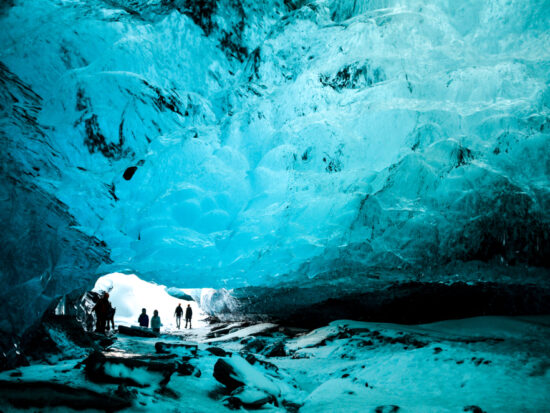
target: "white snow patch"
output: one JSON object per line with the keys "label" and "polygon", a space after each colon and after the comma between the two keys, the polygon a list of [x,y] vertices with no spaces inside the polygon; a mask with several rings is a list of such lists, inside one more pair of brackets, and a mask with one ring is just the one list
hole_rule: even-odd
{"label": "white snow patch", "polygon": [[226,358],[225,361],[232,366],[236,374],[231,376],[235,379],[243,382],[247,386],[251,386],[263,390],[272,395],[278,397],[281,392],[280,388],[272,381],[260,372],[244,359],[238,355],[234,355],[230,358]]}
{"label": "white snow patch", "polygon": [[226,335],[210,339],[205,340],[202,342],[208,343],[226,341],[243,338],[252,335],[267,331],[277,327],[277,324],[267,323],[259,324],[247,327]]}
{"label": "white snow patch", "polygon": [[339,331],[338,325],[329,325],[331,326],[324,327],[314,330],[309,333],[287,342],[286,347],[290,350],[296,350],[309,347],[315,346],[322,342],[322,341],[335,334]]}
{"label": "white snow patch", "polygon": [[125,378],[129,378],[139,384],[143,386],[147,386],[153,383],[158,383],[162,377],[159,373],[152,373],[148,371],[143,368],[130,368],[126,366],[119,363],[113,363],[107,362],[104,366],[104,370],[107,375],[112,377]]}

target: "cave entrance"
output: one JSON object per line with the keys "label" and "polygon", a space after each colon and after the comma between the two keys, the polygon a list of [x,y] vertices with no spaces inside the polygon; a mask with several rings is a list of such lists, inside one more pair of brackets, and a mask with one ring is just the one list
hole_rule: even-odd
{"label": "cave entrance", "polygon": [[[190,290],[160,285],[143,280],[134,274],[110,273],[99,278],[92,291],[99,294],[108,292],[112,307],[116,308],[114,319],[115,325],[138,326],[138,318],[144,307],[151,318],[155,309],[158,311],[162,323],[161,331],[168,333],[172,331],[178,331],[174,314],[176,307],[180,304],[185,309],[189,304],[193,311],[192,323],[194,328],[200,328],[208,325],[205,319],[209,316],[199,307],[201,289]],[[182,319],[182,329],[185,324]]]}

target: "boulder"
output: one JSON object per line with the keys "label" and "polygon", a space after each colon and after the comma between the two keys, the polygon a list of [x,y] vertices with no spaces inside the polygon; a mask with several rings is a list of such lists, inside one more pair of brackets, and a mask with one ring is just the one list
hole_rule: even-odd
{"label": "boulder", "polygon": [[245,383],[237,378],[236,372],[231,364],[220,358],[215,364],[214,369],[213,375],[216,380],[225,385],[228,390],[232,391],[244,385]]}
{"label": "boulder", "polygon": [[114,394],[119,397],[124,399],[131,400],[135,399],[137,396],[137,391],[134,389],[130,389],[124,384],[120,384],[115,391]]}
{"label": "boulder", "polygon": [[286,357],[287,355],[284,343],[280,341],[270,345],[262,352],[265,356],[270,357]]}
{"label": "boulder", "polygon": [[237,355],[230,358],[222,358],[218,359],[214,367],[214,376],[220,383],[224,384],[229,391],[233,391],[242,386],[253,387],[262,390],[275,397],[279,397],[280,393],[280,389],[277,384],[261,372],[261,370],[255,366],[252,366],[247,360]]}
{"label": "boulder", "polygon": [[249,353],[244,355],[244,358],[252,365],[259,365],[266,369],[271,370],[275,372],[278,372],[278,367],[274,364],[268,361],[259,359],[259,358],[254,355],[254,354]]}
{"label": "boulder", "polygon": [[113,355],[96,351],[90,354],[84,362],[86,375],[89,380],[100,383],[116,383],[139,387],[147,387],[153,384],[166,385],[177,368],[177,364],[172,357],[165,357],[161,358],[143,355],[139,356],[121,356]]}
{"label": "boulder", "polygon": [[201,371],[195,366],[186,361],[182,361],[184,362],[179,362],[178,361],[176,370],[178,374],[178,375],[185,376],[190,376],[192,375],[196,377],[200,377],[201,375]]}
{"label": "boulder", "polygon": [[134,326],[128,327],[119,325],[118,330],[119,334],[124,334],[124,335],[140,337],[151,338],[155,338],[159,336],[159,334],[154,332],[151,330],[147,328]]}
{"label": "boulder", "polygon": [[232,353],[226,351],[221,348],[217,347],[210,347],[205,350],[216,356],[220,357],[224,357],[228,356],[231,357]]}
{"label": "boulder", "polygon": [[240,342],[243,342],[244,340],[245,344],[243,350],[251,352],[259,353],[268,345],[268,341],[265,339],[260,338],[256,337],[247,337]]}
{"label": "boulder", "polygon": [[195,343],[184,342],[180,343],[160,342],[157,342],[155,345],[155,349],[157,353],[175,353],[179,354],[184,353],[181,355],[192,357],[196,357],[198,349],[198,345]]}

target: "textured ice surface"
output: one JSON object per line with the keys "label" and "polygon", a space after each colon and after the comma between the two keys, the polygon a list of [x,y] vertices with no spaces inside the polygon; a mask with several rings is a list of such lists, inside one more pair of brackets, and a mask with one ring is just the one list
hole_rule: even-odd
{"label": "textured ice surface", "polygon": [[[11,280],[10,265],[21,274],[13,284],[36,283],[43,272],[58,274],[60,251],[68,251],[92,273],[100,260],[102,272],[126,270],[168,285],[196,287],[230,287],[283,281],[286,273],[309,278],[335,268],[362,269],[379,268],[419,273],[444,265],[461,274],[461,262],[482,261],[498,276],[497,266],[522,264],[548,268],[550,195],[549,104],[550,9],[546,1],[396,1],[237,2],[137,1],[19,1],[0,9],[1,108],[2,172],[3,238],[2,281]],[[37,232],[26,247],[33,257],[48,244],[53,252],[37,266],[13,252],[33,219],[47,221],[53,212],[40,194],[65,206],[66,225],[77,240],[59,233],[59,243],[49,242],[49,235]],[[80,244],[86,240],[102,241],[110,255],[92,254]],[[82,285],[63,280],[65,290]],[[23,199],[13,194],[23,191],[34,194]]]}

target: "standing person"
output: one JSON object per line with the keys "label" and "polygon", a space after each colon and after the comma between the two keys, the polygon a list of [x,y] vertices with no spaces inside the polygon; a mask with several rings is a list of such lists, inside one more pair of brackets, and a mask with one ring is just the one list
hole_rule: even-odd
{"label": "standing person", "polygon": [[109,295],[106,291],[102,297],[98,300],[92,309],[96,314],[96,332],[103,334],[105,333],[106,322],[111,305],[109,301],[108,302]]}
{"label": "standing person", "polygon": [[107,314],[106,321],[106,330],[109,331],[110,326],[114,331],[115,327],[114,320],[114,316],[116,312],[116,308],[112,308],[111,303],[109,303],[109,310]]}
{"label": "standing person", "polygon": [[154,314],[152,318],[151,319],[151,327],[153,331],[153,332],[160,333],[161,321],[160,316],[159,318],[158,311],[156,310],[154,310]]}
{"label": "standing person", "polygon": [[189,323],[189,328],[193,328],[191,327],[192,311],[192,310],[190,306],[190,304],[189,303],[186,309],[185,320],[186,320],[185,329]]}
{"label": "standing person", "polygon": [[142,327],[148,328],[149,324],[149,317],[146,313],[146,309],[144,307],[138,319],[139,325]]}
{"label": "standing person", "polygon": [[175,310],[175,313],[177,328],[180,329],[181,323],[181,319],[183,314],[183,310],[181,306],[181,303],[179,303]]}

